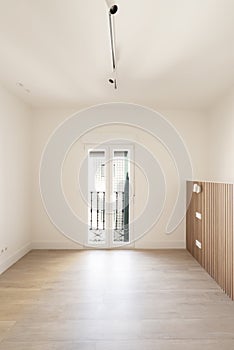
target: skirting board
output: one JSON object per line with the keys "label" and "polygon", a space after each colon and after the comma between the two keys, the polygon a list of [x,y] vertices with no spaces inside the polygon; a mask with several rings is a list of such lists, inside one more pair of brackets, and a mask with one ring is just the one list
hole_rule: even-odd
{"label": "skirting board", "polygon": [[25,255],[29,252],[31,251],[31,243],[28,243],[23,247],[18,250],[10,256],[4,261],[1,263],[0,264],[0,274],[2,274],[4,272],[19,260]]}
{"label": "skirting board", "polygon": [[[184,241],[164,241],[154,242],[148,241],[150,242],[144,242],[139,240],[135,242],[135,247],[126,245],[124,248],[127,249],[180,249],[185,249],[186,247],[186,242]],[[76,244],[72,242],[59,242],[53,241],[55,242],[37,241],[39,242],[34,242],[31,244],[31,248],[34,249],[52,249],[50,250],[57,249],[66,249],[84,249],[84,247],[80,245]]]}
{"label": "skirting board", "polygon": [[179,249],[186,249],[186,242],[182,240],[174,241],[147,241],[140,241],[140,240],[135,242],[135,248],[138,249]]}
{"label": "skirting board", "polygon": [[53,250],[62,250],[73,249],[77,250],[79,249],[83,249],[83,247],[71,241],[64,242],[54,241],[49,242],[45,241],[35,241],[37,242],[32,242],[31,247],[31,249],[48,250],[46,249]]}

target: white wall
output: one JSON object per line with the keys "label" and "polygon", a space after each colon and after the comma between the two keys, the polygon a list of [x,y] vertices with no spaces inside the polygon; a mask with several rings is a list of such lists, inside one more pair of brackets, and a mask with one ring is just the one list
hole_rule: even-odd
{"label": "white wall", "polygon": [[[49,137],[54,130],[63,120],[71,115],[76,110],[66,110],[38,109],[33,111],[33,206],[33,248],[78,248],[79,246],[63,236],[58,231],[51,223],[43,207],[40,195],[38,178],[39,174],[39,165],[43,149]],[[145,236],[134,245],[138,248],[181,248],[185,246],[185,223],[183,222],[173,234],[169,236],[165,235],[165,228],[174,203],[177,195],[177,178],[175,166],[166,150],[159,142],[148,135],[144,135],[140,130],[130,130],[126,127],[115,127],[95,131],[90,137],[93,141],[102,134],[103,140],[111,133],[126,135],[134,142],[134,140],[139,140],[151,150],[160,163],[166,175],[167,189],[167,194],[165,210],[157,225]],[[207,120],[206,115],[197,112],[185,111],[160,111],[177,129],[184,140],[190,153],[194,169],[194,178],[204,178],[206,174],[205,169],[206,159],[207,139],[206,135],[207,129]],[[67,179],[67,184],[74,176],[74,171],[68,166],[65,175]],[[80,156],[82,160],[83,147],[82,142],[74,145],[73,149],[77,148],[81,152]],[[73,197],[74,203],[74,208],[78,214],[81,210]],[[141,188],[140,177],[136,178],[136,188]],[[140,194],[137,201],[141,202]],[[70,193],[75,193],[70,187]],[[139,210],[140,206],[135,209]]]}
{"label": "white wall", "polygon": [[49,220],[42,203],[39,187],[39,174],[40,162],[43,150],[50,136],[54,130],[64,119],[76,111],[69,109],[63,110],[52,110],[48,109],[46,110],[34,109],[32,116],[32,141],[33,139],[32,148],[33,155],[32,164],[32,244],[33,248],[54,249],[79,248],[77,245],[62,236]]}
{"label": "white wall", "polygon": [[31,187],[30,183],[31,179],[31,109],[17,98],[8,93],[4,88],[0,86],[0,251],[5,250],[0,256],[0,273],[21,257],[30,249],[31,233],[31,214],[30,210],[31,192]]}
{"label": "white wall", "polygon": [[213,107],[209,113],[209,125],[210,125],[208,133],[209,147],[208,167],[207,176],[207,180],[215,181],[220,182],[227,182],[234,183],[234,88],[229,94],[224,97]]}

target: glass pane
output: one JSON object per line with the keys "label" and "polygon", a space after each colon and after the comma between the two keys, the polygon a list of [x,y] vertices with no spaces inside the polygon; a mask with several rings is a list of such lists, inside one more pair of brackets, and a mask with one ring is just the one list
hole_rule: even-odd
{"label": "glass pane", "polygon": [[129,175],[130,171],[129,152],[125,150],[121,151],[117,150],[119,151],[114,151],[113,167],[112,186],[114,194],[114,202],[113,223],[112,227],[113,231],[113,242],[129,242]]}
{"label": "glass pane", "polygon": [[106,241],[106,217],[105,213],[106,199],[106,188],[105,190],[106,182],[105,157],[105,151],[89,151],[88,168],[88,190],[89,200],[88,217],[89,223],[88,242],[91,244],[104,244]]}

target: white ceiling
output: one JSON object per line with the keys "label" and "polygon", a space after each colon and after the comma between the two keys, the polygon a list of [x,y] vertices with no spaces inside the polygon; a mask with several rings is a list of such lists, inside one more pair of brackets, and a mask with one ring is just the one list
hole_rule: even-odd
{"label": "white ceiling", "polygon": [[[116,16],[116,35],[118,62],[118,88],[116,92],[108,82],[111,72],[111,57],[108,22],[108,12],[105,0],[0,0],[0,80],[8,89],[35,107],[73,107],[111,101],[128,101],[163,108],[202,108],[211,104],[221,95],[234,84],[234,0],[115,0],[120,9]],[[27,93],[24,89],[17,86],[17,82],[22,82],[32,93]]]}

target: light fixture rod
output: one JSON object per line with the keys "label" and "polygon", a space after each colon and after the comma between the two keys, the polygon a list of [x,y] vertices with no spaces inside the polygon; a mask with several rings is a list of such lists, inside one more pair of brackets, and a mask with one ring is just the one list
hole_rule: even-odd
{"label": "light fixture rod", "polygon": [[116,67],[116,59],[115,48],[115,44],[114,27],[113,16],[109,11],[109,21],[110,33],[111,47],[111,51],[112,61],[113,71],[115,71]]}

